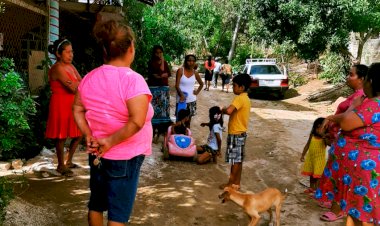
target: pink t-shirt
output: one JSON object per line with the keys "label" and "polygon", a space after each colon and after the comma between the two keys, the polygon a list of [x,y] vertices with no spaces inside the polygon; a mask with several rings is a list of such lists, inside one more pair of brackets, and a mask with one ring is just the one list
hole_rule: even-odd
{"label": "pink t-shirt", "polygon": [[[344,101],[339,104],[336,111],[335,115],[343,113],[349,108],[355,99],[364,95],[364,93],[363,89],[358,89],[360,90],[355,90],[353,94],[352,94]],[[339,131],[340,127],[338,124],[334,123],[331,122],[329,126],[329,133],[332,140],[335,140]]]}
{"label": "pink t-shirt", "polygon": [[[128,111],[126,102],[130,99],[140,95],[148,95],[151,101],[152,96],[147,84],[142,76],[131,69],[127,67],[117,67],[109,65],[104,65],[93,70],[84,77],[78,88],[82,102],[86,110],[85,116],[94,137],[101,138],[109,136],[124,126],[128,121]],[[123,142],[112,147],[109,151],[105,153],[103,157],[107,159],[118,160],[127,160],[139,155],[150,155],[152,151],[152,126],[151,121],[154,111],[150,103],[149,106],[145,124],[141,130]]]}

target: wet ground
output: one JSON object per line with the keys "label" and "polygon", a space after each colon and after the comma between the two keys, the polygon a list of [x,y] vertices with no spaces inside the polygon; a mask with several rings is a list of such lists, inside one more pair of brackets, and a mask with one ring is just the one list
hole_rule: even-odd
{"label": "wet ground", "polygon": [[[299,158],[307,139],[313,120],[318,116],[325,116],[334,112],[335,107],[325,102],[321,103],[310,103],[305,100],[308,94],[322,86],[322,82],[314,80],[307,85],[291,92],[294,96],[280,101],[270,97],[251,100],[252,106],[250,123],[246,148],[246,159],[243,165],[242,180],[242,192],[257,192],[269,187],[275,187],[282,191],[287,189],[289,194],[283,205],[281,213],[281,225],[320,226],[339,226],[344,225],[343,220],[329,224],[318,219],[323,210],[303,192],[305,188],[298,182],[303,178],[300,174],[301,165]],[[171,226],[176,225],[229,226],[248,225],[249,221],[247,217],[240,207],[231,202],[222,204],[218,198],[221,191],[218,186],[227,181],[229,173],[229,165],[220,158],[217,164],[197,165],[193,161],[175,160],[163,161],[160,149],[162,137],[157,144],[153,144],[153,155],[145,159],[142,169],[140,183],[133,214],[130,220],[131,225]],[[89,193],[88,187],[89,171],[87,165],[87,155],[83,152],[78,152],[74,161],[82,166],[78,169],[74,169],[76,176],[72,178],[56,177],[30,173],[25,174],[29,185],[18,190],[18,196],[8,208],[6,225],[87,225],[87,210],[86,205]],[[210,91],[202,91],[197,100],[198,115],[194,117],[191,128],[193,136],[198,144],[205,144],[208,133],[208,128],[200,127],[200,122],[208,122],[208,109],[213,106],[229,105],[234,94],[222,92],[218,89],[210,89]],[[259,225],[269,225],[269,215],[264,212]],[[223,134],[223,149],[224,151],[226,133]],[[174,105],[174,91],[173,89],[171,101]],[[225,126],[229,118],[225,115]]]}

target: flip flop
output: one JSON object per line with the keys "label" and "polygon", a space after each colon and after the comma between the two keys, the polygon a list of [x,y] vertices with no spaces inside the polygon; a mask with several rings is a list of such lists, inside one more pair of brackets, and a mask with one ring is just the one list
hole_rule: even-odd
{"label": "flip flop", "polygon": [[312,188],[309,188],[303,191],[305,192],[303,193],[307,194],[311,194],[315,192],[316,191]]}
{"label": "flip flop", "polygon": [[320,218],[322,220],[330,222],[333,222],[343,218],[344,216],[345,215],[341,212],[337,215],[334,213],[330,211],[323,213]]}
{"label": "flip flop", "polygon": [[61,168],[63,169],[57,169],[57,172],[61,174],[62,176],[71,177],[74,175],[73,171],[69,170],[71,169],[65,168]]}
{"label": "flip flop", "polygon": [[321,201],[323,202],[319,202],[318,205],[319,206],[323,208],[325,208],[330,209],[332,206],[332,202],[328,201]]}
{"label": "flip flop", "polygon": [[74,163],[69,163],[71,164],[66,164],[66,167],[69,168],[78,168],[79,166],[78,165]]}

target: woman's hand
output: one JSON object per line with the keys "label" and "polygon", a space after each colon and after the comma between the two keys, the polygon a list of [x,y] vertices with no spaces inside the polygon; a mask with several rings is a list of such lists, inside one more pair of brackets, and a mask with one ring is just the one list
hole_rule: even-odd
{"label": "woman's hand", "polygon": [[179,99],[180,102],[184,102],[185,100],[185,96],[183,95],[181,95]]}
{"label": "woman's hand", "polygon": [[97,141],[99,145],[98,152],[98,156],[102,156],[114,145],[112,145],[110,140],[108,136],[107,138],[102,138],[97,140]]}
{"label": "woman's hand", "polygon": [[305,155],[301,155],[300,161],[303,162],[305,161],[304,156]]}
{"label": "woman's hand", "polygon": [[161,75],[162,78],[167,78],[168,77],[168,73],[164,73],[162,74]]}
{"label": "woman's hand", "polygon": [[199,93],[199,91],[198,90],[194,90],[193,93],[194,95],[198,95]]}
{"label": "woman's hand", "polygon": [[86,152],[90,154],[90,153],[97,154],[98,152],[99,144],[96,139],[96,138],[90,135],[85,137],[86,141],[86,144],[87,148]]}

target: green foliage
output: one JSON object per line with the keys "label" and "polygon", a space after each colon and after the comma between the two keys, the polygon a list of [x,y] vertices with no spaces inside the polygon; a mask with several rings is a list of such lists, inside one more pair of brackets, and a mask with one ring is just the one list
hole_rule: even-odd
{"label": "green foliage", "polygon": [[321,64],[323,71],[320,75],[320,78],[326,79],[328,81],[334,84],[340,83],[345,81],[347,79],[345,79],[349,66],[349,62],[342,56],[338,54],[330,52],[326,54],[322,60],[321,58]]}
{"label": "green foliage", "polygon": [[272,45],[273,51],[274,56],[277,58],[277,62],[285,63],[289,63],[289,62],[296,54],[296,49],[295,51],[296,46],[292,42],[288,41],[286,41],[281,44],[277,44]]}
{"label": "green foliage", "polygon": [[4,2],[0,2],[0,13],[4,13],[5,11],[5,6],[4,8],[5,3]]}
{"label": "green foliage", "polygon": [[14,197],[13,184],[8,178],[4,177],[0,177],[0,225],[2,225],[5,219],[6,212],[5,209],[6,207]]}
{"label": "green foliage", "polygon": [[290,85],[293,85],[291,86],[296,87],[301,86],[307,83],[309,81],[301,74],[295,73],[293,72],[289,72],[288,74]]}
{"label": "green foliage", "polygon": [[261,48],[255,43],[252,44],[248,43],[240,43],[236,48],[236,52],[235,56],[232,61],[231,64],[233,67],[239,67],[239,65],[244,65],[246,61],[246,59],[251,58],[263,58],[264,56],[264,54]]}
{"label": "green foliage", "polygon": [[23,82],[18,73],[14,71],[14,61],[6,58],[0,58],[0,134],[0,158],[5,159],[14,158],[22,155],[22,152],[29,148],[30,143],[26,142],[23,138],[29,139],[34,136],[31,134],[30,121],[31,117],[36,113],[36,108],[35,103],[25,88]]}

